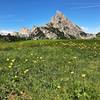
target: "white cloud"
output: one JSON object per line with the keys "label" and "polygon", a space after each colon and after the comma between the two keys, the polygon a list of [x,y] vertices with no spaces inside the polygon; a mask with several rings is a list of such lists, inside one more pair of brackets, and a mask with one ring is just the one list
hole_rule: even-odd
{"label": "white cloud", "polygon": [[83,26],[81,27],[83,31],[90,33],[95,33],[100,32],[100,26],[94,27],[85,27]]}
{"label": "white cloud", "polygon": [[4,19],[14,18],[16,16],[12,14],[7,14],[9,15],[0,15],[0,18],[1,20]]}
{"label": "white cloud", "polygon": [[90,30],[86,27],[83,26],[81,27],[83,31],[88,32]]}
{"label": "white cloud", "polygon": [[0,34],[5,35],[7,35],[9,33],[13,33],[15,31],[11,30],[7,30],[4,29],[0,30]]}
{"label": "white cloud", "polygon": [[100,32],[100,26],[99,26],[95,28],[94,31],[95,32]]}
{"label": "white cloud", "polygon": [[97,5],[87,5],[79,7],[74,7],[70,9],[82,9],[93,8],[100,7],[100,4],[95,4]]}
{"label": "white cloud", "polygon": [[[8,14],[8,15],[0,15],[0,22],[22,22],[25,21],[24,18],[16,18],[17,16],[12,14]],[[16,18],[16,19],[15,18]]]}

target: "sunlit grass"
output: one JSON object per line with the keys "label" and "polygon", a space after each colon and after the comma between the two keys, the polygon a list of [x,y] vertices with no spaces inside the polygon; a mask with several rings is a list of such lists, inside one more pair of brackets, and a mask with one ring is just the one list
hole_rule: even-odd
{"label": "sunlit grass", "polygon": [[1,100],[5,100],[7,98],[10,100],[12,97],[17,99],[18,100],[100,100],[100,41],[98,40],[46,40],[41,40],[37,41],[26,41],[11,43],[0,43],[0,98]]}

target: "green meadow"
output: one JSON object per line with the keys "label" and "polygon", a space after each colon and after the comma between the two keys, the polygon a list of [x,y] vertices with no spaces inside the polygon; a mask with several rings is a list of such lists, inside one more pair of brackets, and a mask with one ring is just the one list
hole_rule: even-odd
{"label": "green meadow", "polygon": [[100,100],[100,40],[28,40],[30,41],[9,42],[1,41],[0,44],[0,100]]}

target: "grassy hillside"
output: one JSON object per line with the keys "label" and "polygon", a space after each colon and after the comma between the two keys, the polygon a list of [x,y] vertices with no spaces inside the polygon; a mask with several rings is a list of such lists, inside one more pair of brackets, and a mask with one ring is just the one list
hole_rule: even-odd
{"label": "grassy hillside", "polygon": [[10,43],[4,42],[0,42],[0,100],[100,100],[100,40],[40,40],[36,41],[26,41]]}

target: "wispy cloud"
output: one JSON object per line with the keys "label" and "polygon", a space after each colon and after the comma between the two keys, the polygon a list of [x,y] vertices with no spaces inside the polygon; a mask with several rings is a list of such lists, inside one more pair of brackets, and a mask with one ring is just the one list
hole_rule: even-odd
{"label": "wispy cloud", "polygon": [[0,19],[6,19],[15,17],[15,15],[13,14],[9,14],[7,15],[0,15]]}
{"label": "wispy cloud", "polygon": [[1,33],[12,33],[14,31],[10,30],[0,30]]}
{"label": "wispy cloud", "polygon": [[95,33],[100,32],[100,26],[98,26],[91,29],[91,30],[95,32]]}
{"label": "wispy cloud", "polygon": [[69,8],[72,9],[82,9],[93,8],[100,7],[100,4],[96,5],[90,5],[78,7]]}
{"label": "wispy cloud", "polygon": [[90,31],[89,30],[87,27],[81,26],[82,30],[86,32]]}
{"label": "wispy cloud", "polygon": [[100,2],[93,2],[89,3],[85,2],[81,3],[83,2],[73,2],[70,4],[77,5],[95,5],[100,4]]}
{"label": "wispy cloud", "polygon": [[23,22],[25,20],[21,18],[16,18],[16,15],[12,14],[7,14],[9,15],[0,15],[0,22]]}
{"label": "wispy cloud", "polygon": [[95,33],[100,32],[100,26],[94,27],[86,27],[82,26],[81,29],[82,27],[83,31],[90,33]]}
{"label": "wispy cloud", "polygon": [[23,19],[5,19],[7,20],[3,19],[1,20],[0,18],[0,22],[23,22],[25,20]]}
{"label": "wispy cloud", "polygon": [[9,33],[13,33],[14,31],[15,30],[7,29],[0,29],[0,34],[5,35],[7,35]]}

